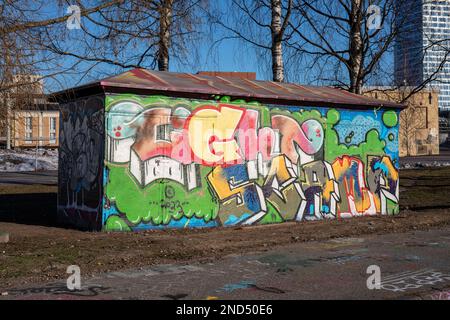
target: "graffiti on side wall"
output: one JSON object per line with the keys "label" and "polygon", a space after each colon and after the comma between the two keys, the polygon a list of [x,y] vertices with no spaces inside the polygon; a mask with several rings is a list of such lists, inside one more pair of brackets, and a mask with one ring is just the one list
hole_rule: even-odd
{"label": "graffiti on side wall", "polygon": [[[106,97],[106,161],[104,180],[103,220],[107,230],[127,230],[172,227],[195,227],[264,224],[282,222],[341,218],[365,215],[394,214],[398,212],[399,179],[398,174],[398,115],[396,111],[358,111],[323,108],[273,107],[226,99],[209,101],[170,98],[158,96],[111,95]],[[352,121],[357,118],[364,119],[364,128]],[[341,123],[351,124],[352,131]]]}
{"label": "graffiti on side wall", "polygon": [[103,126],[104,118],[103,103],[101,97],[92,97],[63,105],[61,113],[60,143],[59,154],[59,171],[58,216],[62,222],[73,224],[85,229],[98,229],[101,225],[101,217],[102,206],[101,199],[103,147]]}

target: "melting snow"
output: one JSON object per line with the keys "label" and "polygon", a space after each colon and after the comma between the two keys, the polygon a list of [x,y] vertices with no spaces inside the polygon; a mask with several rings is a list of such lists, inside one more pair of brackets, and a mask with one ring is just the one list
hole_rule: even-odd
{"label": "melting snow", "polygon": [[28,150],[0,150],[0,172],[4,172],[6,171],[10,172],[25,171],[34,171],[37,169],[38,171],[47,170],[57,170],[58,166],[58,150],[37,149],[37,153],[35,149],[30,149]]}

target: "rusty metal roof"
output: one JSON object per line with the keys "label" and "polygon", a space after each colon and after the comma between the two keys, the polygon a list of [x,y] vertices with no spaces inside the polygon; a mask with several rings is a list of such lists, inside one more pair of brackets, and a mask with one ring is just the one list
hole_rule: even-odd
{"label": "rusty metal roof", "polygon": [[80,96],[102,92],[120,92],[146,94],[162,94],[170,96],[199,98],[200,99],[210,99],[214,96],[229,96],[234,99],[242,98],[248,101],[256,101],[267,104],[307,106],[333,106],[346,107],[354,109],[365,109],[377,107],[404,108],[404,105],[354,94],[336,88],[315,86],[307,86],[291,83],[280,83],[269,81],[250,80],[242,78],[233,78],[183,73],[152,71],[144,69],[134,69],[118,75],[79,87],[59,92],[53,95],[60,101],[66,100],[68,96]]}

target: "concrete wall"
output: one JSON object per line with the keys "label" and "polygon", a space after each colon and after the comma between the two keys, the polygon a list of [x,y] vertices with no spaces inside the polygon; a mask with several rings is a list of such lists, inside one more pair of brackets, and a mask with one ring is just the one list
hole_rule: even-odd
{"label": "concrete wall", "polygon": [[103,229],[108,230],[131,230],[176,227],[203,227],[268,224],[289,221],[302,221],[382,214],[394,214],[398,212],[399,185],[398,166],[398,112],[394,110],[350,110],[342,109],[268,106],[223,98],[219,101],[195,100],[157,96],[123,95],[106,95],[105,152],[103,203]]}
{"label": "concrete wall", "polygon": [[104,98],[100,96],[95,96],[74,101],[61,105],[60,137],[58,187],[58,220],[62,223],[66,223],[82,229],[93,230],[101,230],[102,222],[102,200],[104,145]]}
{"label": "concrete wall", "polygon": [[[424,90],[413,95],[406,103],[408,107],[401,112],[399,120],[400,125],[399,130],[399,152],[400,156],[435,155],[439,154],[439,111],[438,106],[439,92],[432,90]],[[378,89],[380,90],[371,90],[365,94],[382,100],[397,101],[401,100],[402,95],[408,94],[407,90],[403,92],[395,90]]]}

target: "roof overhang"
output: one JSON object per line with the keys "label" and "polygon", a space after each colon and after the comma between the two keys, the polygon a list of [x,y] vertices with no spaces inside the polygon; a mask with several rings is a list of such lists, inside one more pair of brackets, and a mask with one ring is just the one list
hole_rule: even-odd
{"label": "roof overhang", "polygon": [[168,96],[210,100],[217,96],[228,96],[232,99],[243,99],[248,102],[255,101],[265,104],[299,106],[310,106],[333,107],[356,109],[390,108],[403,109],[405,105],[355,94],[337,88],[314,86],[306,86],[290,83],[278,83],[270,81],[262,81],[234,78],[229,78],[181,73],[151,71],[143,69],[134,69],[124,73],[82,86],[58,92],[52,95],[55,101],[62,102],[74,100],[81,97],[105,93],[132,93],[144,95],[164,95]]}

